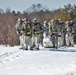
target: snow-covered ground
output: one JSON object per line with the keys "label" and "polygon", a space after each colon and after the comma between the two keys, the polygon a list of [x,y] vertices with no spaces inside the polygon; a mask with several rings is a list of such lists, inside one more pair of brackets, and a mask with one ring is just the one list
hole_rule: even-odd
{"label": "snow-covered ground", "polygon": [[33,51],[29,50],[27,51],[19,50],[19,47],[6,47],[0,46],[0,75],[76,75],[76,47],[72,47],[66,48],[68,47],[64,48],[60,48],[56,50],[57,49],[42,49],[39,51]]}

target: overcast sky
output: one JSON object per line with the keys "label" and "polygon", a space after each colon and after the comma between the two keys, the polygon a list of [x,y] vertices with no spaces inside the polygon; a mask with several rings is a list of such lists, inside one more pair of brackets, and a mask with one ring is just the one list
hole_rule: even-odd
{"label": "overcast sky", "polygon": [[69,3],[73,5],[74,4],[76,4],[76,0],[0,0],[0,8],[4,9],[4,10],[8,7],[12,8],[10,9],[12,10],[19,11],[23,12],[21,11],[25,10],[31,6],[33,5],[31,4],[35,4],[39,3],[43,5],[43,6],[47,6],[50,10],[53,9],[60,8],[58,7],[63,7],[65,5],[69,4]]}

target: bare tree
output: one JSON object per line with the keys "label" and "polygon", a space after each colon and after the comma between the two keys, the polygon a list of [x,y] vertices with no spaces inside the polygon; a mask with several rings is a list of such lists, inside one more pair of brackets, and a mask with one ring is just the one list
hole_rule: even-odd
{"label": "bare tree", "polygon": [[10,7],[7,7],[6,9],[6,13],[11,13],[11,11]]}
{"label": "bare tree", "polygon": [[0,8],[0,14],[3,14],[4,12],[2,8]]}

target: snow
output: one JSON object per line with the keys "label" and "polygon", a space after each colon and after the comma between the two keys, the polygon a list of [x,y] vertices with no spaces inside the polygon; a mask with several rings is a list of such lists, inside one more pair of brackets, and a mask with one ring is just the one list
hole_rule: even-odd
{"label": "snow", "polygon": [[74,47],[64,47],[56,49],[42,49],[41,47],[41,50],[37,51],[33,50],[35,51],[28,50],[28,51],[23,50],[19,50],[19,46],[11,47],[6,47],[0,46],[0,75],[76,75],[76,46]]}

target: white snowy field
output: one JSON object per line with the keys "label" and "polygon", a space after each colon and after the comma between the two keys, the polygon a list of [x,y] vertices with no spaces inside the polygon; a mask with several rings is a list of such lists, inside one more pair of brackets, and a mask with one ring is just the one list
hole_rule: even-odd
{"label": "white snowy field", "polygon": [[33,51],[29,50],[27,51],[19,50],[19,47],[4,47],[0,46],[0,75],[76,75],[76,47],[62,48],[56,49],[58,50],[50,49],[44,50],[44,49],[37,51]]}

